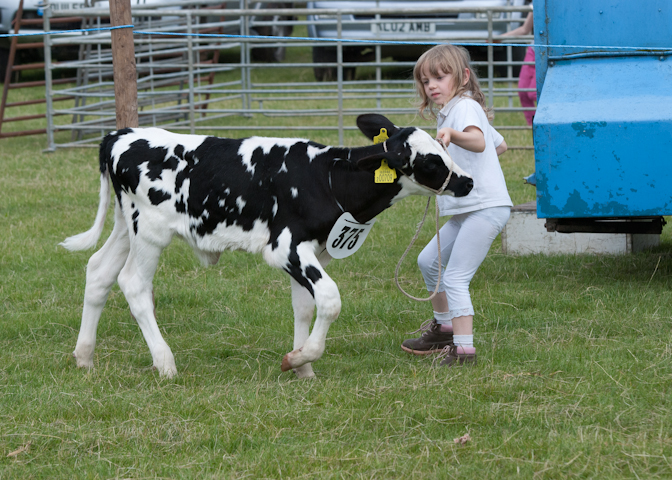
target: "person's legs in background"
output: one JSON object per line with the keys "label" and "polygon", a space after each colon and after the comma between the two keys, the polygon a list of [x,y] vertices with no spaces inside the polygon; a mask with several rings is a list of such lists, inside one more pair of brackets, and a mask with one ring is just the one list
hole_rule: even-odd
{"label": "person's legs in background", "polygon": [[[536,89],[536,71],[534,65],[523,65],[520,70],[518,86],[519,89],[535,89],[532,91],[519,91],[519,96],[522,108],[534,108],[536,105],[537,96]],[[532,47],[528,47],[524,60],[526,62],[534,62],[535,60],[534,50]],[[532,125],[535,112],[534,110],[525,110],[524,113],[528,125]]]}

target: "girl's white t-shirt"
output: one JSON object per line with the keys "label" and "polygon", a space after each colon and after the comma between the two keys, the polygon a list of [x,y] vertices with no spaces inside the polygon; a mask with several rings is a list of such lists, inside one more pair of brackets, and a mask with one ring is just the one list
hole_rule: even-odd
{"label": "girl's white t-shirt", "polygon": [[492,207],[505,206],[514,206],[508,193],[505,180],[496,151],[496,146],[500,144],[503,138],[490,124],[480,104],[471,98],[463,96],[454,98],[440,110],[437,116],[437,130],[448,127],[461,132],[470,126],[477,126],[484,134],[486,146],[484,151],[480,153],[471,152],[451,143],[448,147],[448,153],[460,168],[472,176],[474,183],[472,191],[465,197],[455,197],[444,195],[438,197],[440,212],[441,216],[465,213]]}

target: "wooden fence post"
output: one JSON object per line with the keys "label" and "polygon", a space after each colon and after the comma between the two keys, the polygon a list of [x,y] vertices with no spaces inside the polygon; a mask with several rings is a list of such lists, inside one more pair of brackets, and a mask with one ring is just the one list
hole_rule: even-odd
{"label": "wooden fence post", "polygon": [[[134,45],[132,28],[111,30],[114,86],[116,111],[116,124],[118,129],[139,126],[138,115],[136,65],[134,51]],[[109,0],[111,26],[132,25],[130,0]]]}

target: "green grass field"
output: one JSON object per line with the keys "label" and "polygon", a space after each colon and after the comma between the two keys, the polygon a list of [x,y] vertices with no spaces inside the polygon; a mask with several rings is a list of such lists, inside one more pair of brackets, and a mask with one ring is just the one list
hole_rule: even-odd
{"label": "green grass field", "polygon": [[[244,478],[536,478],[672,478],[672,237],[666,227],[659,249],[634,255],[504,256],[498,239],[471,285],[476,314],[475,335],[480,365],[466,369],[442,369],[429,358],[415,358],[398,348],[402,340],[432,314],[428,304],[410,301],[395,288],[392,274],[422,215],[425,199],[411,198],[383,213],[363,248],[356,255],[333,263],[327,268],[340,287],[344,310],[330,331],[325,354],[314,366],[318,379],[303,382],[280,370],[281,357],[292,348],[293,327],[289,283],[286,275],[267,266],[260,257],[237,252],[224,253],[218,266],[205,269],[184,244],[177,241],[164,252],[154,283],[159,326],[175,354],[180,376],[167,381],[151,370],[150,353],[118,287],[113,289],[100,323],[94,371],[77,370],[71,355],[78,333],[88,252],[70,253],[56,245],[66,237],[90,228],[98,201],[97,151],[89,149],[42,154],[46,141],[40,136],[0,140],[0,479],[35,478],[231,479]],[[534,190],[521,180],[534,169],[531,151],[510,151],[501,160],[514,204],[534,200]],[[414,259],[432,234],[431,220],[402,270],[401,284],[414,295],[426,295]],[[336,144],[335,133],[320,133],[315,140]],[[364,144],[364,136],[352,133],[346,144]],[[468,433],[470,440],[463,444],[454,441]],[[503,121],[522,122],[522,114]]]}

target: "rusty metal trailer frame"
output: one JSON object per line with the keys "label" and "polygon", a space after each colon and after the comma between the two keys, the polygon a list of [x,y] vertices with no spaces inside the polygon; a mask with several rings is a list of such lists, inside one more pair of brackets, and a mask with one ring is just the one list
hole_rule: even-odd
{"label": "rusty metal trailer frame", "polygon": [[[47,133],[47,128],[31,128],[21,127],[8,132],[1,130],[6,123],[13,123],[21,125],[33,120],[47,118],[48,113],[30,114],[31,115],[17,114],[7,117],[8,109],[13,112],[29,105],[46,104],[47,98],[29,100],[9,101],[9,91],[17,91],[24,88],[46,86],[46,81],[21,81],[17,74],[23,71],[29,70],[44,69],[46,65],[42,62],[26,64],[16,64],[15,59],[19,50],[38,49],[43,50],[45,44],[41,41],[25,43],[19,43],[19,38],[16,36],[11,39],[0,105],[0,138],[35,135]],[[42,25],[43,21],[39,19],[22,19],[24,1],[20,0],[16,16],[12,23],[14,34],[18,34],[22,27],[33,25]],[[59,24],[80,22],[84,19],[80,17],[61,17],[54,23]],[[59,102],[75,99],[71,96],[56,95],[51,98],[50,102]],[[57,80],[52,84],[62,84],[74,82],[75,78],[63,78]]]}

